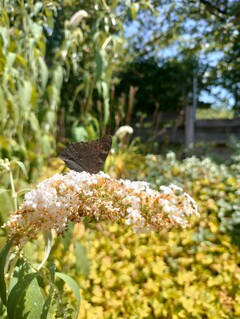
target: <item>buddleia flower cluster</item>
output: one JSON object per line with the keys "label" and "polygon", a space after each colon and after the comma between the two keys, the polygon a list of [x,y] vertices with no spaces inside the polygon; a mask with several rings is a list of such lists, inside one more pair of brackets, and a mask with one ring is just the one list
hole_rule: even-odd
{"label": "buddleia flower cluster", "polygon": [[8,239],[21,247],[25,245],[28,240],[37,238],[39,232],[49,232],[54,229],[57,235],[63,234],[67,227],[68,221],[79,223],[87,216],[90,221],[104,221],[119,222],[129,225],[133,227],[134,232],[142,232],[157,231],[163,228],[169,228],[177,226],[187,227],[188,223],[188,217],[193,214],[199,216],[197,206],[194,200],[180,188],[172,184],[168,187],[162,185],[159,192],[150,188],[147,182],[111,179],[108,175],[101,172],[97,174],[92,174],[85,172],[77,173],[79,172],[71,171],[65,175],[57,174],[50,178],[45,180],[38,184],[36,188],[25,195],[24,201],[18,211],[11,215],[9,220],[4,226],[8,232]]}

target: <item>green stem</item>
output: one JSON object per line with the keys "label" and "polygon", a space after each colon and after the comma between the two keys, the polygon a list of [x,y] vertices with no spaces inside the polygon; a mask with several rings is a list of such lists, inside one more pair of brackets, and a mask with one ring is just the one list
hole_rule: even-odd
{"label": "green stem", "polygon": [[13,274],[15,267],[20,255],[20,251],[18,251],[15,256],[11,262],[8,273],[8,282],[7,284],[9,290],[9,288],[10,282],[13,275]]}
{"label": "green stem", "polygon": [[45,251],[44,257],[41,263],[37,268],[37,271],[39,271],[43,266],[47,260],[50,254],[52,246],[52,235],[51,231],[44,234],[45,244],[46,242]]}
{"label": "green stem", "polygon": [[15,212],[18,208],[17,201],[17,194],[15,190],[15,188],[13,176],[12,172],[9,168],[9,176],[11,187],[12,192],[12,196],[14,204]]}

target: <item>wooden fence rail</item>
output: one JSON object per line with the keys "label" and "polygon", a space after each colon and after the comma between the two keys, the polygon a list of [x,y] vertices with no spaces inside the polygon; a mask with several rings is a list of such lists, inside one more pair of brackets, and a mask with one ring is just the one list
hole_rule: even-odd
{"label": "wooden fence rail", "polygon": [[[163,129],[163,120],[158,125],[160,134],[156,134],[155,140],[161,143],[162,142],[166,141],[171,144],[184,144],[188,146],[192,144],[202,142],[215,144],[226,145],[229,141],[231,136],[234,136],[240,139],[240,118],[232,119],[221,119],[195,120],[192,113],[185,114],[182,118],[182,122],[180,121],[178,125],[174,125],[171,127]],[[140,135],[143,137],[149,137],[151,134],[151,128],[144,128],[142,126],[136,130],[136,135]],[[179,118],[176,113],[168,116],[163,116],[163,119],[172,120]],[[149,123],[151,123],[151,117],[144,120]]]}

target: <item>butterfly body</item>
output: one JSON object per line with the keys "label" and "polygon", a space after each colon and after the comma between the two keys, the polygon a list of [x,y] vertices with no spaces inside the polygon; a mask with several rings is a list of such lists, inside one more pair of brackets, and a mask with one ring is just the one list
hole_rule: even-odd
{"label": "butterfly body", "polygon": [[90,173],[95,174],[99,172],[107,157],[110,151],[112,143],[112,138],[108,135],[96,140],[91,141],[71,143],[67,148],[60,153],[60,158],[66,163],[67,167],[78,172],[86,171]]}

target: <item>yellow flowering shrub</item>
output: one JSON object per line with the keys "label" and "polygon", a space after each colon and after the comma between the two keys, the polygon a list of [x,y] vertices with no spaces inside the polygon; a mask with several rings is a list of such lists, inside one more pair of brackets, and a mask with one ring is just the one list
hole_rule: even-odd
{"label": "yellow flowering shrub", "polygon": [[111,318],[204,318],[240,318],[239,306],[237,301],[240,297],[240,269],[238,265],[240,261],[240,254],[236,246],[232,245],[230,236],[217,233],[212,234],[209,229],[188,229],[140,235],[133,234],[132,229],[116,225],[102,224],[97,230],[87,230],[86,234],[75,233],[74,238],[80,240],[85,247],[90,263],[90,271],[88,277],[84,278],[80,273],[76,274],[76,264],[82,261],[77,260],[72,250],[72,260],[68,262],[70,274],[77,280],[81,288],[82,300],[81,314],[79,318]]}

